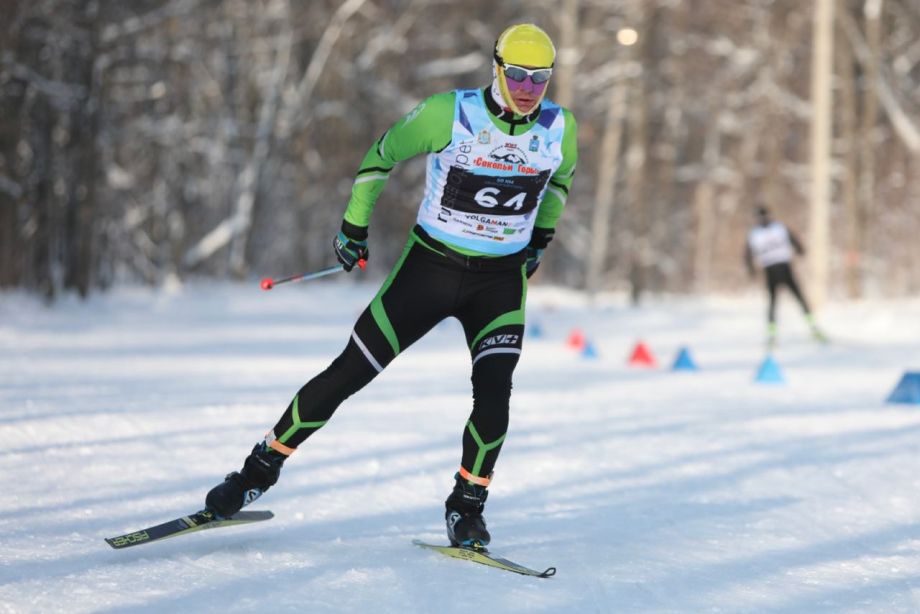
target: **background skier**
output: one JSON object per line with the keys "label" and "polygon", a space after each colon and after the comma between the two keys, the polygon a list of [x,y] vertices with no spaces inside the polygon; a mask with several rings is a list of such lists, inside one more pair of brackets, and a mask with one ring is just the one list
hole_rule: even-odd
{"label": "background skier", "polygon": [[792,266],[793,256],[804,254],[804,248],[794,233],[782,223],[772,219],[768,209],[764,207],[758,207],[756,215],[757,219],[756,224],[749,232],[745,252],[745,262],[751,278],[755,275],[755,263],[764,270],[768,297],[768,327],[767,342],[770,347],[775,345],[777,333],[776,314],[776,299],[778,289],[784,285],[791,291],[799,303],[815,338],[820,341],[826,341],[824,334],[818,329],[808,304],[797,282]]}

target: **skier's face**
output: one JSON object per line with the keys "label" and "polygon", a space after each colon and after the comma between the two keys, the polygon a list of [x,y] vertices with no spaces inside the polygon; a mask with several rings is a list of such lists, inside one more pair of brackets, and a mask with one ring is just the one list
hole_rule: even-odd
{"label": "skier's face", "polygon": [[508,92],[518,110],[524,114],[529,113],[542,99],[552,73],[552,68],[535,68],[506,64],[503,68],[502,75]]}

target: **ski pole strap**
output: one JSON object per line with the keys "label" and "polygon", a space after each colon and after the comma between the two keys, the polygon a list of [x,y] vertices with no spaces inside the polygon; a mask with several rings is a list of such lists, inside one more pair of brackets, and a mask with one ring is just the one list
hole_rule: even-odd
{"label": "ski pole strap", "polygon": [[461,477],[469,482],[470,482],[487,488],[491,481],[490,477],[482,477],[476,476],[469,472],[461,464],[460,468],[459,473]]}

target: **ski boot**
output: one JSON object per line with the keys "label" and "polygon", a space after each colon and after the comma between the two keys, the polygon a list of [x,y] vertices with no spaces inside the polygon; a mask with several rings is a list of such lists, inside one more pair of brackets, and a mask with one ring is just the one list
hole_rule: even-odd
{"label": "ski boot", "polygon": [[474,484],[462,479],[458,472],[455,476],[456,482],[452,492],[445,502],[446,511],[445,516],[447,532],[451,545],[476,549],[483,549],[489,543],[491,538],[482,514],[488,494],[486,487]]}
{"label": "ski boot", "polygon": [[254,501],[277,482],[283,463],[287,457],[267,447],[264,442],[259,442],[247,458],[241,471],[228,474],[223,482],[210,490],[206,497],[206,509],[219,518],[229,518]]}
{"label": "ski boot", "polygon": [[810,327],[813,340],[822,344],[827,344],[829,340],[825,333],[818,327],[814,317],[812,314],[807,314],[806,319]]}
{"label": "ski boot", "polygon": [[829,339],[825,333],[819,328],[813,324],[811,326],[811,332],[813,340],[821,344],[829,344]]}

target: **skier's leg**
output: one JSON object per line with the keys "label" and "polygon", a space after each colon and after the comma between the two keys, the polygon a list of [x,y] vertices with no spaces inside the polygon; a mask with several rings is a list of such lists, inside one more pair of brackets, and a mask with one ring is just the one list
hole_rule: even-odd
{"label": "skier's leg", "polygon": [[782,276],[778,265],[772,265],[765,268],[765,275],[768,294],[768,313],[767,322],[768,328],[767,343],[771,347],[775,342],[777,332],[776,315],[777,292],[781,282]]}
{"label": "skier's leg", "polygon": [[521,327],[506,327],[503,332],[497,332],[496,336],[517,338],[517,342],[512,342],[492,348],[497,353],[487,354],[488,350],[479,353],[475,359],[472,370],[473,408],[463,434],[463,450],[460,473],[467,480],[487,485],[501,449],[508,427],[513,372],[518,362],[520,353],[520,333],[511,331],[521,330]]}
{"label": "skier's leg", "polygon": [[526,277],[513,271],[503,271],[494,275],[482,274],[479,285],[459,315],[464,328],[471,353],[472,367],[473,409],[464,430],[461,463],[452,492],[445,503],[448,537],[453,544],[489,544],[490,538],[482,514],[492,473],[507,432],[513,373],[521,353],[524,329],[524,304],[526,292]]}
{"label": "skier's leg", "polygon": [[[512,383],[512,374],[519,358],[522,327],[518,326],[516,332],[508,332],[512,327],[505,328],[505,332],[496,331],[496,335],[518,338],[517,344],[508,344],[493,348],[497,353],[478,352],[478,360],[474,358],[472,378],[473,388],[473,409],[463,433],[463,449],[460,469],[454,477],[454,488],[445,503],[446,510],[445,514],[450,542],[456,545],[489,544],[490,536],[482,516],[493,469],[506,436],[509,420],[509,405]],[[504,350],[517,350],[508,354]]]}
{"label": "skier's leg", "polygon": [[400,353],[420,338],[449,313],[454,294],[450,281],[426,259],[423,248],[411,239],[400,259],[372,302],[359,317],[345,350],[326,370],[302,387],[271,432],[269,446],[288,455],[329,420],[336,408],[347,398],[365,386]]}
{"label": "skier's leg", "polygon": [[787,266],[784,281],[799,303],[807,319],[810,315],[810,308],[798,284],[795,276],[792,270],[791,266]]}
{"label": "skier's leg", "polygon": [[[360,341],[354,330],[344,351],[322,372],[305,384],[294,397],[274,427],[266,436],[266,445],[286,457],[291,455],[301,443],[325,424],[343,401],[372,381],[380,371],[372,364],[359,345]],[[366,314],[362,314],[355,329],[360,325]]]}
{"label": "skier's leg", "polygon": [[524,309],[526,298],[526,277],[514,270],[499,272],[480,279],[479,287],[474,289],[459,315],[467,340],[472,362],[473,409],[464,432],[464,441],[460,472],[468,481],[488,481],[501,447],[508,425],[508,416],[513,374],[522,350],[524,329]]}
{"label": "skier's leg", "polygon": [[798,284],[798,282],[790,265],[788,272],[786,283],[798,301],[802,309],[804,316],[810,327],[813,338],[822,343],[828,340],[826,336],[817,325],[814,316],[811,311],[808,303]]}
{"label": "skier's leg", "polygon": [[786,283],[798,301],[802,309],[805,318],[810,327],[813,338],[822,343],[827,342],[827,337],[822,330],[818,327],[807,301],[800,289],[793,271],[790,265],[788,272]]}
{"label": "skier's leg", "polygon": [[411,239],[399,261],[371,303],[359,317],[345,350],[321,373],[305,384],[295,396],[274,427],[254,449],[244,464],[243,470],[229,474],[224,482],[210,491],[206,499],[207,508],[224,517],[234,514],[276,483],[283,463],[306,439],[326,424],[341,403],[370,382],[404,349],[413,343],[448,314],[456,291],[450,287],[451,280],[425,258],[424,250]]}

